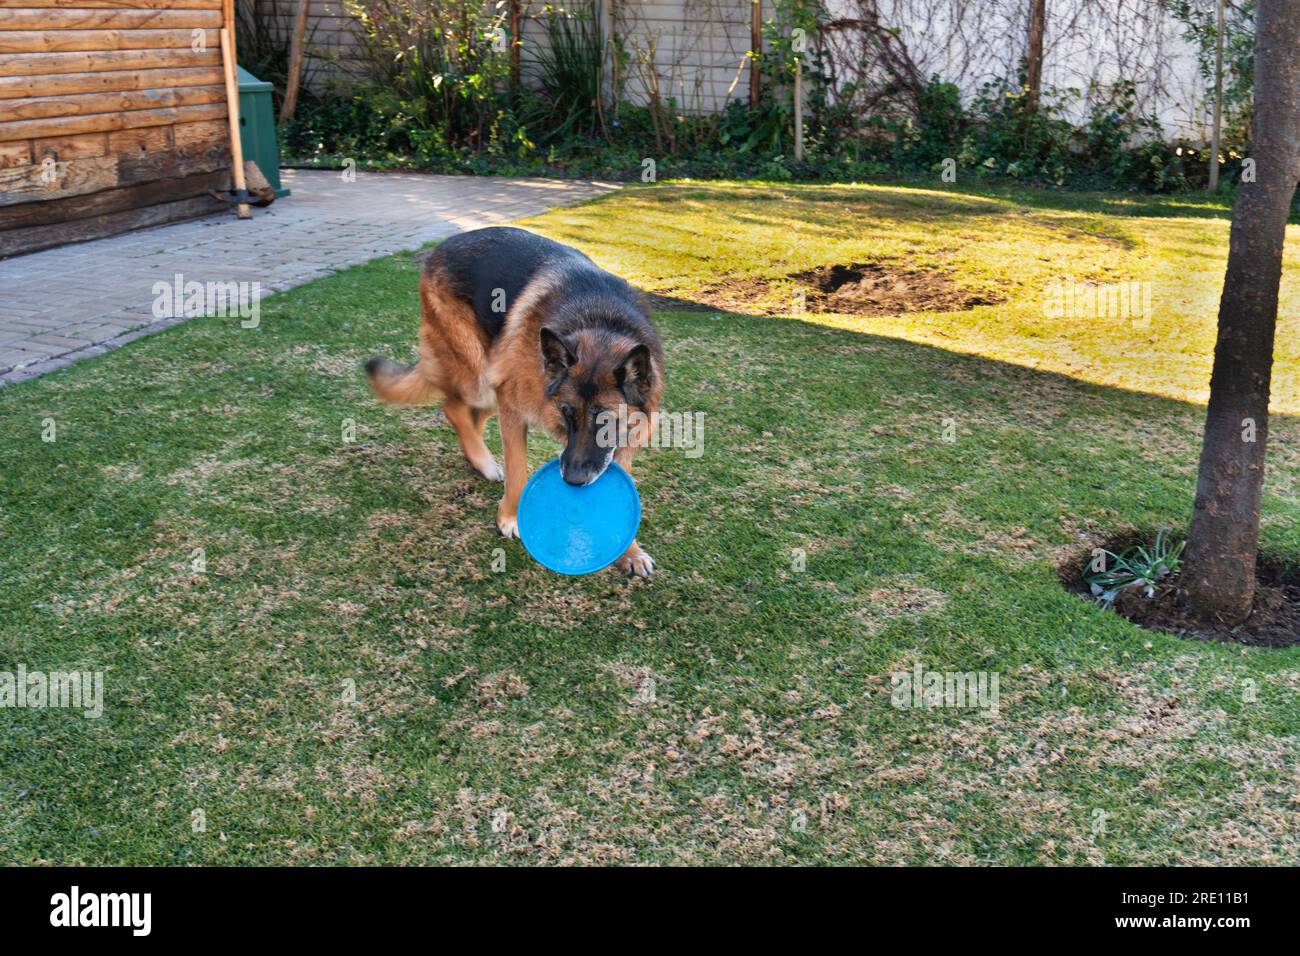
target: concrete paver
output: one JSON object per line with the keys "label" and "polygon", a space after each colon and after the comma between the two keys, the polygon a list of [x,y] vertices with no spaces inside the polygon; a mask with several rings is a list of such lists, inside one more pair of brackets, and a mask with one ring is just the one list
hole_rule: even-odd
{"label": "concrete paver", "polygon": [[614,184],[532,179],[515,180],[402,173],[355,173],[352,181],[332,171],[284,170],[283,178],[293,195],[255,212],[253,221],[237,221],[233,212],[0,260],[0,385],[31,378],[185,320],[181,317],[154,317],[155,284],[173,285],[179,273],[183,283],[258,282],[263,295],[293,287],[334,271],[464,231],[535,215],[552,207],[597,197],[618,188]]}

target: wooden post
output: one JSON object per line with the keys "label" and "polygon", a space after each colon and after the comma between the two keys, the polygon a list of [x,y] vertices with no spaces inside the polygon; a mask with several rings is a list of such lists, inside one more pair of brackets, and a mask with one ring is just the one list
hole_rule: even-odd
{"label": "wooden post", "polygon": [[803,115],[802,92],[802,63],[801,58],[795,56],[795,65],[793,95],[794,121],[794,157],[796,162],[801,162],[803,158]]}
{"label": "wooden post", "polygon": [[613,97],[612,82],[612,72],[610,65],[613,58],[613,47],[612,43],[613,23],[612,0],[598,0],[597,13],[602,45],[601,78],[601,110],[603,116],[604,104],[612,102]]}
{"label": "wooden post", "polygon": [[521,80],[521,50],[522,40],[520,35],[522,26],[522,18],[519,0],[510,0],[509,9],[509,26],[511,43],[510,56],[510,86],[513,93],[518,93]]}
{"label": "wooden post", "polygon": [[302,67],[303,51],[310,0],[298,0],[292,34],[286,88],[279,119],[280,125],[288,122],[293,116],[296,109]]}
{"label": "wooden post", "polygon": [[1216,0],[1217,12],[1215,76],[1212,137],[1211,141],[1208,190],[1211,194],[1218,190],[1223,78],[1224,22],[1224,0]]}
{"label": "wooden post", "polygon": [[1026,110],[1031,113],[1037,112],[1041,86],[1046,9],[1046,0],[1030,0],[1029,28],[1026,59]]}
{"label": "wooden post", "polygon": [[761,0],[751,0],[751,50],[749,100],[750,108],[757,108],[760,98],[760,61],[762,49],[761,10]]}
{"label": "wooden post", "polygon": [[[229,126],[231,139],[233,188],[236,199],[236,213],[238,219],[251,219],[251,210],[247,198],[242,148],[234,39],[232,28],[222,27],[220,36],[228,111]],[[227,0],[228,5],[232,5],[233,0]]]}

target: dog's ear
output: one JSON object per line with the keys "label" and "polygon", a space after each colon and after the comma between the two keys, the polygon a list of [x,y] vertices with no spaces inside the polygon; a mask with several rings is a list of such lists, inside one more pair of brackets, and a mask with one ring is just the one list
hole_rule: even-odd
{"label": "dog's ear", "polygon": [[549,380],[555,380],[573,364],[575,360],[573,353],[560,336],[550,329],[543,326],[540,332],[540,341],[545,371]]}
{"label": "dog's ear", "polygon": [[623,392],[629,404],[636,405],[644,404],[654,380],[649,350],[645,344],[639,344],[626,353],[615,374],[616,382]]}

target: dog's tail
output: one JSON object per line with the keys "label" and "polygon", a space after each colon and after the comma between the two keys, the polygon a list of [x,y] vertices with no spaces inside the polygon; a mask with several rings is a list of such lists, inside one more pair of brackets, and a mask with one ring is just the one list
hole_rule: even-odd
{"label": "dog's tail", "polygon": [[418,363],[408,366],[400,365],[378,355],[366,362],[366,370],[371,388],[379,399],[389,404],[404,406],[426,405],[437,401],[443,397],[443,393],[433,381],[431,359],[423,355]]}

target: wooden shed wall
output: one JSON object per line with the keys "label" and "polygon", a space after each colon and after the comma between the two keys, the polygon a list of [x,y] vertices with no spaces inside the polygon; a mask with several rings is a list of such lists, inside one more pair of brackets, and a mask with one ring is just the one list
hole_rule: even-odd
{"label": "wooden shed wall", "polygon": [[10,255],[202,214],[222,207],[208,192],[229,188],[229,136],[220,49],[221,0],[0,0],[0,255]]}

